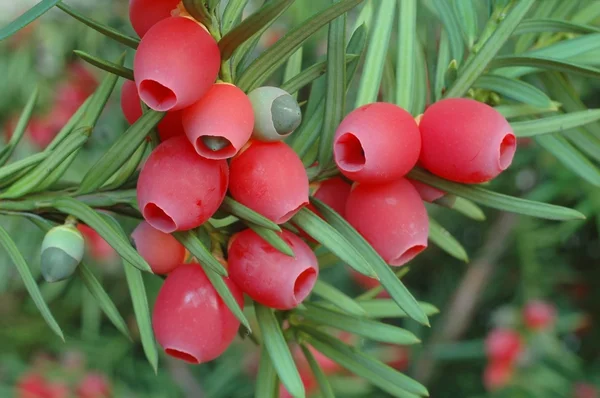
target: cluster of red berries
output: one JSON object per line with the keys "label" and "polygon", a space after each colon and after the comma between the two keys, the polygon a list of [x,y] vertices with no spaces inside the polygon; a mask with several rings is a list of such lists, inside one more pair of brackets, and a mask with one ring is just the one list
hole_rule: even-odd
{"label": "cluster of red berries", "polygon": [[[122,89],[122,109],[131,124],[142,115],[140,100],[153,110],[167,113],[158,128],[161,141],[143,165],[137,185],[138,206],[145,220],[132,235],[135,245],[155,273],[168,274],[154,306],[153,324],[157,340],[169,354],[193,363],[207,362],[221,354],[233,339],[240,324],[217,294],[201,267],[185,263],[186,249],[169,233],[197,228],[211,218],[221,205],[228,190],[235,200],[278,224],[286,223],[303,207],[309,204],[309,180],[301,159],[283,140],[301,123],[301,112],[297,101],[283,90],[273,87],[261,87],[247,94],[232,84],[217,82],[221,61],[217,43],[204,26],[189,16],[179,2],[134,0],[130,4],[130,19],[141,40],[134,59],[135,83],[127,82]],[[492,179],[509,165],[515,150],[515,138],[507,121],[489,106],[467,99],[448,99],[433,105],[423,115],[420,127],[409,113],[394,104],[375,103],[356,109],[343,120],[336,131],[333,147],[335,161],[343,176],[355,182],[354,186],[342,178],[333,178],[313,186],[313,194],[346,218],[390,265],[401,266],[427,247],[428,217],[419,192],[404,176],[420,161],[423,167],[444,178],[467,183],[478,183]],[[279,234],[295,254],[292,258],[276,250],[250,228],[231,236],[227,250],[228,287],[242,306],[244,293],[257,302],[275,309],[286,310],[294,308],[308,296],[318,276],[317,260],[310,246],[294,233],[285,230]]]}
{"label": "cluster of red berries", "polygon": [[47,355],[40,355],[34,360],[32,368],[20,377],[15,387],[16,398],[69,398],[73,397],[82,398],[111,398],[113,395],[111,386],[103,374],[92,371],[81,371],[85,360],[81,353],[75,352],[67,352],[60,362]]}
{"label": "cluster of red berries", "polygon": [[[526,348],[525,340],[517,330],[509,328],[498,328],[491,331],[487,337],[485,342],[486,354],[489,361],[484,373],[484,384],[488,390],[496,390],[505,386],[511,381],[516,367]],[[527,303],[523,309],[522,318],[523,323],[527,331],[534,333],[550,329],[554,324],[556,316],[556,311],[553,305],[543,301],[538,300],[534,300]]]}

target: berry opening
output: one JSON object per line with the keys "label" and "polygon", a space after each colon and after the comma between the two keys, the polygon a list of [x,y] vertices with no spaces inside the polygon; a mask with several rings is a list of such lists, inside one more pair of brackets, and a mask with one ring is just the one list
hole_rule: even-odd
{"label": "berry opening", "polygon": [[162,209],[154,203],[147,203],[143,210],[143,215],[147,222],[153,227],[165,233],[170,233],[176,231],[177,227],[173,219]]}
{"label": "berry opening", "polygon": [[308,268],[298,275],[295,281],[294,286],[294,299],[297,303],[301,303],[309,294],[314,286],[317,276],[316,270],[312,268]]}
{"label": "berry opening", "polygon": [[426,245],[414,245],[402,253],[397,257],[391,261],[390,260],[390,265],[395,266],[400,266],[410,261],[415,257],[427,247]]}
{"label": "berry opening", "polygon": [[500,145],[499,152],[499,157],[498,164],[501,170],[504,170],[508,168],[512,162],[512,160],[516,151],[516,139],[513,133],[507,133],[504,137]]}
{"label": "berry opening", "polygon": [[365,166],[366,160],[364,149],[359,139],[354,134],[347,132],[349,133],[342,134],[336,141],[334,145],[334,154],[338,164],[338,166],[346,171],[360,171]]}
{"label": "berry opening", "polygon": [[282,216],[275,220],[272,220],[277,224],[282,224],[288,221],[303,207],[307,205],[308,205],[308,201],[304,201],[298,206],[292,210],[286,213]]}
{"label": "berry opening", "polygon": [[198,137],[195,143],[196,152],[203,157],[210,159],[225,159],[231,157],[235,154],[235,149],[229,140],[221,136],[210,136],[206,135],[204,136]]}
{"label": "berry opening", "polygon": [[165,353],[175,358],[180,359],[186,362],[193,364],[199,364],[200,362],[196,357],[188,353],[178,350],[170,348],[166,348],[168,349],[165,349]]}
{"label": "berry opening", "polygon": [[152,109],[158,111],[163,111],[163,112],[171,110],[177,104],[177,98],[174,92],[167,87],[153,80],[143,80],[139,86],[139,97]]}

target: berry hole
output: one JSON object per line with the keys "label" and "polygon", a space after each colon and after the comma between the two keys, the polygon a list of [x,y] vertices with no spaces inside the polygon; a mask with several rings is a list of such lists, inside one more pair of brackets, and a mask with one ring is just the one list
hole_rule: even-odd
{"label": "berry hole", "polygon": [[410,261],[427,247],[424,245],[414,245],[399,255],[397,258],[390,262],[390,265],[395,266],[400,266]]}
{"label": "berry hole", "polygon": [[175,94],[172,90],[153,80],[144,80],[140,83],[139,90],[140,98],[151,108],[157,111],[167,111],[173,108],[177,102],[177,98]]}
{"label": "berry hole", "polygon": [[282,224],[288,221],[303,207],[307,205],[308,205],[308,201],[304,201],[300,205],[286,213],[279,218],[275,220],[272,220],[277,224]]}
{"label": "berry hole", "polygon": [[175,231],[177,227],[173,219],[162,209],[154,203],[148,203],[143,210],[143,215],[147,222],[155,228],[165,233],[170,233]]}
{"label": "berry hole", "polygon": [[508,168],[512,162],[512,160],[516,151],[516,139],[513,133],[507,133],[504,137],[500,145],[499,152],[499,161],[498,159],[500,169],[504,170]]}
{"label": "berry hole", "polygon": [[165,349],[165,353],[175,358],[180,359],[186,362],[194,364],[198,364],[199,360],[194,356],[188,353],[178,350],[170,348],[166,348],[168,349]]}
{"label": "berry hole", "polygon": [[315,283],[317,276],[316,270],[312,268],[308,268],[298,275],[294,284],[294,299],[297,303],[301,303],[310,293]]}
{"label": "berry hole", "polygon": [[345,133],[336,140],[334,147],[334,153],[339,167],[347,171],[360,171],[365,165],[366,161],[364,149],[359,139],[353,133]]}

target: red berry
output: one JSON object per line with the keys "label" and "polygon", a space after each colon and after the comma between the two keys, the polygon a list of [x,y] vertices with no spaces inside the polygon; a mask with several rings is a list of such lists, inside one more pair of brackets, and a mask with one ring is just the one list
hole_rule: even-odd
{"label": "red berry", "polygon": [[[346,203],[351,191],[351,184],[339,177],[335,177],[319,182],[312,195],[315,198],[321,201],[330,207],[341,216],[345,217],[345,211]],[[313,211],[317,213],[317,211],[310,206]]]}
{"label": "red berry", "polygon": [[493,361],[486,366],[484,373],[483,380],[485,388],[490,391],[494,391],[504,387],[509,383],[512,377],[513,371],[512,365],[510,362],[502,361]]}
{"label": "red berry", "polygon": [[155,228],[165,233],[169,233],[180,230],[187,230],[200,226],[210,218],[217,210],[224,199],[228,183],[228,168],[225,160],[213,160],[202,158],[196,153],[186,137],[181,136],[170,139],[160,144],[149,157],[143,167],[138,180],[137,193],[139,207],[146,221]]}
{"label": "red berry", "polygon": [[234,199],[279,224],[286,222],[298,211],[308,203],[309,184],[307,174],[301,161],[295,152],[283,142],[276,142],[268,143],[257,141],[251,141],[249,145],[231,160],[230,192]]}
{"label": "red berry", "polygon": [[408,180],[402,178],[396,181],[381,185],[359,184],[352,189],[346,205],[346,220],[367,240],[386,262],[393,266],[401,266],[412,259],[427,247],[429,223],[426,209],[418,193]]}
{"label": "red berry", "polygon": [[408,179],[417,191],[424,202],[433,203],[446,195],[446,192],[440,190],[431,186],[416,180]]}
{"label": "red berry", "polygon": [[81,223],[77,225],[77,229],[81,232],[84,237],[86,244],[86,248],[91,257],[98,261],[109,261],[117,258],[118,256],[116,252],[95,230],[88,226]]}
{"label": "red berry", "polygon": [[46,381],[43,376],[36,373],[27,373],[21,377],[17,383],[16,387],[17,397],[20,398],[35,398],[46,397],[48,393]]}
{"label": "red berry", "polygon": [[142,38],[150,28],[158,22],[162,20],[170,17],[173,10],[177,9],[180,0],[130,0],[129,7],[129,17],[132,25],[137,34]]}
{"label": "red berry", "polygon": [[574,398],[598,398],[598,389],[594,385],[587,383],[580,383],[575,384],[574,391]]}
{"label": "red berry", "polygon": [[131,235],[137,250],[140,254],[148,263],[154,274],[167,274],[184,262],[186,254],[186,249],[172,235],[164,233],[154,228],[148,223],[143,220],[136,228]]}
{"label": "red berry", "polygon": [[526,304],[523,311],[523,315],[525,324],[529,329],[536,330],[542,330],[551,327],[554,322],[556,315],[555,307],[551,304],[540,300],[532,300]]}
{"label": "red berry", "polygon": [[353,111],[344,119],[336,130],[333,150],[336,163],[341,172],[351,180],[359,182],[378,183],[391,181],[402,177],[412,169],[418,160],[421,147],[421,139],[418,127],[412,116],[403,109],[393,104],[385,103],[372,103],[361,107]]}
{"label": "red berry", "polygon": [[159,111],[170,111],[179,110],[189,106],[201,99],[204,94],[208,91],[216,79],[220,66],[220,54],[217,44],[210,34],[198,23],[185,17],[170,17],[159,22],[148,31],[141,41],[136,52],[134,62],[134,70],[136,83],[140,97],[150,108]]}
{"label": "red berry", "polygon": [[254,300],[269,307],[279,309],[289,309],[294,308],[308,296],[318,278],[318,265],[316,257],[309,246],[297,236],[286,230],[282,231],[279,235],[293,250],[295,257],[288,256],[276,250],[252,230],[245,230],[233,236],[229,243],[229,274],[231,278],[240,288],[244,292]]}
{"label": "red berry", "polygon": [[[142,110],[139,97],[135,83],[127,79],[123,84],[121,92],[121,106],[124,116],[129,124],[134,124],[142,115]],[[162,120],[158,123],[157,128],[161,141],[164,141],[175,136],[184,135],[184,132],[181,117],[182,119],[182,111],[172,111],[166,113]]]}
{"label": "red berry", "polygon": [[508,329],[502,329],[498,328],[491,331],[488,335],[485,341],[486,354],[491,361],[500,362],[507,362],[512,363],[517,359],[523,348],[520,335],[516,331]]}
{"label": "red berry", "polygon": [[184,128],[188,138],[195,148],[197,153],[204,157],[211,159],[224,159],[232,157],[249,141],[254,125],[254,113],[248,96],[239,88],[231,84],[214,84],[201,100],[184,110],[182,118]]}
{"label": "red berry", "polygon": [[[225,304],[211,284],[201,267],[197,264],[182,264],[169,274],[158,294],[153,312],[153,327],[157,341],[164,348],[166,353],[174,357],[191,363],[198,364],[213,360],[224,352],[236,336],[239,326],[239,322]],[[237,286],[226,277],[226,283],[239,305],[243,307],[243,295]]]}
{"label": "red berry", "polygon": [[77,388],[77,394],[78,398],[109,398],[111,395],[111,389],[110,385],[106,379],[102,374],[91,372],[86,375],[80,383]]}
{"label": "red berry", "polygon": [[516,139],[508,122],[499,112],[487,105],[474,100],[461,98],[450,98],[438,102],[429,107],[425,112],[419,126],[422,138],[422,148],[420,158],[421,164],[429,171],[443,178],[463,183],[481,183],[491,180],[510,166],[516,149]]}
{"label": "red berry", "polygon": [[[59,381],[48,383],[47,388],[47,392],[44,398],[69,398],[71,397],[69,385],[67,383]],[[91,398],[104,398],[99,396],[97,397],[88,397]]]}

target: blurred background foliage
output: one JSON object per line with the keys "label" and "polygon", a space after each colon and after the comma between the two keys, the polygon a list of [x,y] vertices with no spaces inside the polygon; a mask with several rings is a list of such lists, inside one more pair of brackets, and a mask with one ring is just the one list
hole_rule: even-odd
{"label": "blurred background foliage", "polygon": [[[600,236],[600,190],[563,165],[531,139],[521,139],[513,166],[490,185],[494,191],[575,208],[587,216],[585,221],[555,222],[504,214],[486,208],[484,223],[436,205],[429,206],[430,214],[456,238],[469,254],[470,262],[459,261],[433,246],[411,263],[404,280],[414,296],[438,306],[442,314],[433,317],[431,330],[407,321],[402,323],[424,341],[423,345],[398,350],[393,347],[369,346],[377,355],[426,383],[433,397],[595,397],[591,386],[600,387]],[[59,340],[46,326],[29,297],[6,252],[0,249],[0,397],[15,396],[15,386],[34,370],[44,371],[50,381],[77,384],[87,372],[97,372],[105,376],[114,397],[251,397],[259,350],[247,339],[240,339],[222,358],[200,366],[186,366],[162,356],[157,376],[147,363],[135,331],[135,322],[126,284],[117,257],[90,233],[87,260],[130,326],[134,345],[110,325],[78,278],[54,284],[40,283],[42,293],[65,332],[66,344]],[[56,9],[0,45],[0,129],[4,143],[11,134],[15,121],[35,86],[41,91],[26,137],[13,156],[17,160],[44,147],[99,81],[103,73],[79,60],[72,50],[79,49],[106,59],[116,59],[124,48]],[[522,329],[528,347],[508,387],[487,393],[482,378],[487,361],[483,342],[489,330],[502,325]],[[127,127],[115,92],[109,102],[93,134],[66,175],[66,179],[76,181]],[[134,36],[127,18],[127,0],[72,0],[68,4],[99,21]],[[39,247],[43,234],[33,225],[22,219],[0,216],[0,224],[9,231],[39,281]],[[298,0],[262,37],[256,52],[268,47],[289,29],[310,17],[329,2]],[[520,318],[524,304],[533,299],[542,299],[555,305],[558,315],[554,329],[535,334],[523,330]],[[435,59],[440,25],[434,13],[433,0],[419,2],[417,31],[427,59]],[[339,371],[330,378],[339,397],[383,397],[387,395],[362,381]],[[582,21],[581,10],[596,1],[556,1],[556,17],[600,27],[600,12]],[[324,268],[323,279],[356,296],[365,288],[345,267]],[[591,108],[600,106],[599,80],[567,76],[582,101]],[[325,27],[304,46],[303,66],[309,66],[325,58],[327,31]],[[33,5],[34,1],[1,1],[0,24],[5,24]],[[494,105],[511,103],[496,93],[479,89],[469,93]],[[578,56],[579,61],[591,66],[600,66],[600,44]],[[150,304],[155,298],[161,279],[144,273]],[[597,167],[600,153],[574,142]],[[572,37],[568,34],[553,34],[544,40],[561,41]],[[349,15],[348,28],[352,28],[358,16],[361,7]],[[262,2],[251,1],[246,11],[247,16]],[[540,78],[531,76],[530,83],[541,86]],[[475,1],[483,10],[492,2]],[[125,64],[131,65],[133,52],[129,50]],[[347,103],[352,104],[357,89],[353,89]],[[281,73],[272,79],[273,84],[281,83]],[[308,98],[309,90],[303,89],[300,100]],[[600,130],[598,122],[585,128]],[[387,0],[372,0],[376,6]],[[313,87],[325,83],[322,77]],[[550,98],[561,101],[553,92]]]}

